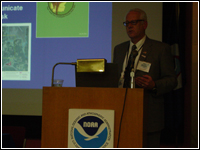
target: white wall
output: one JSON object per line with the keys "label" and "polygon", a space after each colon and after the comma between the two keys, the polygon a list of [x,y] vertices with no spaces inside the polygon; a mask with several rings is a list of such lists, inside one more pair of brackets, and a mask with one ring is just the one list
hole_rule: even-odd
{"label": "white wall", "polygon": [[113,55],[113,50],[116,45],[128,40],[129,40],[129,37],[127,36],[125,28],[123,24],[126,15],[129,10],[135,8],[139,8],[145,11],[147,15],[148,25],[147,30],[146,28],[146,33],[148,37],[157,40],[162,41],[162,2],[113,2],[112,19],[112,53]]}

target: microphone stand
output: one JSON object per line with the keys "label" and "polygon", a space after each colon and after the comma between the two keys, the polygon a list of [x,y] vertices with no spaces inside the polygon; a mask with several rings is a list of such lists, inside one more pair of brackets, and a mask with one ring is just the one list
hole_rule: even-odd
{"label": "microphone stand", "polygon": [[53,67],[52,72],[52,77],[51,86],[53,87],[54,74],[54,70],[56,66],[60,64],[67,65],[76,65],[77,63],[76,62],[72,63],[58,62],[60,63],[56,63]]}

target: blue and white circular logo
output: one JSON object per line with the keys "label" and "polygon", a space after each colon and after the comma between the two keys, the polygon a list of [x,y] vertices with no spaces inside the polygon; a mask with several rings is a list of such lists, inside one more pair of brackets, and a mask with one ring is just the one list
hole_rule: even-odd
{"label": "blue and white circular logo", "polygon": [[108,123],[108,122],[101,114],[89,112],[87,113],[82,114],[76,118],[75,119],[71,127],[71,139],[73,139],[72,142],[73,143],[75,147],[88,148],[95,148],[106,147],[109,143],[111,135],[110,126]]}

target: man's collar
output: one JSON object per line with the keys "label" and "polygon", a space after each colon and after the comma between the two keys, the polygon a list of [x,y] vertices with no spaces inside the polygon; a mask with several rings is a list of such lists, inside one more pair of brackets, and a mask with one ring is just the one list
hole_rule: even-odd
{"label": "man's collar", "polygon": [[[135,50],[139,50],[143,45],[145,41],[147,36],[145,35],[142,39],[135,44],[136,45],[137,49]],[[130,46],[131,48],[134,44],[135,43],[132,43],[131,39],[130,42]]]}

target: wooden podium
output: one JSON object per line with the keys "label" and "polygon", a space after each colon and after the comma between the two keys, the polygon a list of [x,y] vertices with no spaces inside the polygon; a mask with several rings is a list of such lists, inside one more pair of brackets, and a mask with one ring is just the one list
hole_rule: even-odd
{"label": "wooden podium", "polygon": [[[41,148],[68,148],[68,111],[70,108],[93,109],[106,109],[115,110],[114,136],[114,147],[117,148],[118,139],[119,131],[120,124],[126,90],[125,88],[98,88],[76,87],[43,87],[43,100],[42,123],[42,139]],[[118,148],[142,148],[144,144],[144,135],[145,135],[143,123],[144,118],[144,114],[143,89],[128,89],[127,94],[123,117],[121,125],[121,130],[119,143]]]}

